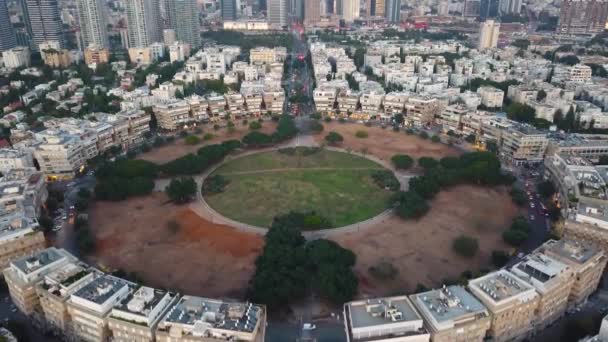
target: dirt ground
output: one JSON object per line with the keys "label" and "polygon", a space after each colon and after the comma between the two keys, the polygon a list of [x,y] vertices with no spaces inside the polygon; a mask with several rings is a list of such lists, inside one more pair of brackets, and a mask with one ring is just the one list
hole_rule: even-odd
{"label": "dirt ground", "polygon": [[[194,153],[204,145],[220,143],[226,140],[235,139],[242,139],[243,136],[250,132],[248,125],[245,126],[240,123],[236,123],[235,132],[229,133],[225,127],[217,131],[213,130],[212,125],[208,125],[202,126],[203,133],[198,135],[201,139],[206,133],[210,133],[214,135],[214,138],[196,145],[187,145],[184,141],[184,139],[176,138],[175,142],[159,148],[154,148],[150,151],[142,154],[137,158],[160,164],[165,163],[187,154]],[[276,125],[273,121],[265,121],[259,131],[265,133],[270,133],[274,132]]]}
{"label": "dirt ground", "polygon": [[[427,139],[422,139],[415,135],[408,135],[403,132],[394,132],[390,127],[383,129],[379,127],[367,127],[361,124],[345,123],[334,122],[327,123],[323,122],[324,130],[322,134],[315,135],[315,139],[317,143],[323,143],[325,135],[330,131],[334,131],[339,133],[343,136],[344,140],[341,147],[350,149],[354,151],[361,152],[365,150],[370,154],[387,161],[395,154],[406,154],[415,159],[425,156],[436,158],[448,156],[457,156],[463,153],[459,150],[441,143],[434,143]],[[368,138],[357,138],[355,135],[358,130],[364,130],[368,132]]]}
{"label": "dirt ground", "polygon": [[[512,202],[506,189],[468,186],[458,186],[440,192],[430,204],[431,210],[419,221],[406,221],[393,217],[375,227],[362,231],[338,236],[333,239],[344,247],[352,250],[357,256],[356,271],[360,280],[360,296],[377,296],[414,291],[418,282],[430,288],[441,286],[444,279],[456,278],[465,270],[475,271],[490,265],[490,257],[493,250],[509,250],[502,240],[501,234],[510,224],[513,218],[520,214],[519,210]],[[467,235],[478,239],[480,249],[476,256],[470,259],[457,255],[452,249],[453,239],[462,234]],[[390,281],[374,279],[367,270],[382,261],[389,262],[399,270],[395,279]]]}
{"label": "dirt ground", "polygon": [[[90,222],[97,239],[97,248],[93,259],[100,265],[136,273],[149,286],[162,287],[194,295],[218,297],[242,298],[248,282],[254,270],[254,261],[263,246],[263,238],[256,235],[244,233],[227,226],[213,224],[201,218],[188,208],[167,204],[167,197],[162,193],[155,193],[149,196],[136,198],[120,202],[95,202],[90,211]],[[172,231],[167,224],[172,219],[180,225],[178,231]]]}

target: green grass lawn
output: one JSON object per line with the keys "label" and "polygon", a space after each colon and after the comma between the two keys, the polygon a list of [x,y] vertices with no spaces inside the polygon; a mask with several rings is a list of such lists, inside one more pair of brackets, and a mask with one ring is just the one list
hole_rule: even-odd
{"label": "green grass lawn", "polygon": [[[356,223],[374,216],[385,210],[392,192],[381,189],[372,181],[370,174],[375,169],[383,169],[380,165],[366,159],[344,153],[324,150],[309,156],[291,156],[274,152],[267,152],[244,157],[230,162],[216,170],[213,174],[221,174],[229,179],[230,183],[224,192],[206,197],[208,204],[218,212],[234,220],[258,226],[268,227],[271,223],[274,216],[292,211],[308,211],[313,210],[329,219],[335,227]],[[286,168],[295,170],[268,171],[263,170],[282,169]],[[333,168],[328,170],[315,168]],[[244,174],[238,172],[253,172]]]}

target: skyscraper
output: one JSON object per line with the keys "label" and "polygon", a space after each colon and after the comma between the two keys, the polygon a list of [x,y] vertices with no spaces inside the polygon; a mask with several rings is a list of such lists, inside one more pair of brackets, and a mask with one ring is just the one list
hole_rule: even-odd
{"label": "skyscraper", "polygon": [[187,43],[193,48],[200,46],[200,33],[198,11],[196,0],[165,0],[170,29],[171,28],[175,33],[175,39],[182,42]]}
{"label": "skyscraper", "polygon": [[487,19],[490,18],[494,18],[498,16],[498,14],[499,0],[481,0],[480,3],[480,11],[479,16],[482,21]]}
{"label": "skyscraper", "polygon": [[10,49],[16,46],[17,44],[15,33],[9,18],[8,10],[6,0],[0,0],[0,52]]}
{"label": "skyscraper", "polygon": [[522,0],[500,0],[499,7],[500,14],[519,14],[521,11],[522,4]]}
{"label": "skyscraper", "polygon": [[495,22],[492,20],[487,20],[480,24],[479,39],[478,50],[481,50],[495,48],[497,47],[498,39],[499,37],[500,23]]}
{"label": "skyscraper", "polygon": [[237,18],[236,11],[236,0],[221,0],[221,13],[222,19],[227,20],[234,20]]}
{"label": "skyscraper", "polygon": [[464,4],[463,15],[463,16],[468,17],[475,17],[479,16],[480,10],[480,0],[465,0]]}
{"label": "skyscraper", "polygon": [[342,0],[342,4],[343,6],[342,10],[343,14],[342,15],[345,22],[352,22],[360,16],[360,0]]}
{"label": "skyscraper", "polygon": [[146,47],[152,43],[162,41],[162,29],[159,4],[158,0],[127,0],[126,4],[129,47],[134,48],[139,48]]}
{"label": "skyscraper", "polygon": [[556,32],[560,34],[576,35],[577,34],[594,34],[603,31],[608,15],[608,2],[601,0],[563,0],[561,4],[559,21],[557,27]]}
{"label": "skyscraper", "polygon": [[316,24],[320,19],[320,1],[318,0],[305,0],[304,23],[305,26],[312,25]]}
{"label": "skyscraper", "polygon": [[103,48],[109,47],[108,37],[106,29],[107,25],[107,21],[104,3],[100,0],[80,0],[76,1],[79,17],[80,33],[82,41],[82,49],[86,48],[91,45],[94,45]]}
{"label": "skyscraper", "polygon": [[57,41],[63,49],[65,46],[65,39],[62,30],[62,24],[60,18],[57,1],[55,0],[24,0],[25,3],[23,7],[24,15],[24,19],[26,19],[26,27],[31,39],[31,49],[37,51],[38,45],[45,41]]}
{"label": "skyscraper", "polygon": [[288,8],[288,0],[267,0],[267,13],[270,24],[277,25],[281,27],[285,27],[288,25],[287,18],[288,18],[287,14]]}
{"label": "skyscraper", "polygon": [[366,0],[366,7],[368,16],[384,16],[385,14],[385,0]]}
{"label": "skyscraper", "polygon": [[398,22],[400,21],[401,11],[401,0],[386,0],[386,10],[385,8],[386,13],[385,14],[387,21],[392,22]]}

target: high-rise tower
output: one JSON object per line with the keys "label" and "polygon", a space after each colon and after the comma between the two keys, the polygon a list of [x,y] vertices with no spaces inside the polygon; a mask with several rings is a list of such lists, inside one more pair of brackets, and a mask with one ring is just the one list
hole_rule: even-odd
{"label": "high-rise tower", "polygon": [[83,49],[91,45],[97,46],[101,48],[105,48],[109,47],[107,32],[107,22],[106,11],[102,0],[79,0],[76,2],[79,16],[80,33],[82,41],[82,45]]}
{"label": "high-rise tower", "polygon": [[195,0],[165,0],[169,22],[169,25],[175,33],[175,39],[182,42],[188,43],[193,48],[200,46],[200,32],[198,12],[198,8]]}

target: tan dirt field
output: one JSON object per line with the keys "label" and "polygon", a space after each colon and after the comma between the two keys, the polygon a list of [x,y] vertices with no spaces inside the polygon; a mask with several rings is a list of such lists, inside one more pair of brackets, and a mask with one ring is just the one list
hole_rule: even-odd
{"label": "tan dirt field", "polygon": [[[97,250],[92,260],[104,266],[134,272],[149,286],[162,287],[194,295],[218,297],[242,298],[254,269],[254,261],[263,246],[263,238],[253,234],[244,233],[227,226],[213,224],[201,218],[185,206],[176,206],[167,202],[167,196],[162,193],[155,193],[150,196],[135,198],[119,202],[95,202],[90,211],[90,222],[97,239]],[[169,220],[174,220],[181,226],[177,232],[173,232],[166,226]]]}
{"label": "tan dirt field", "polygon": [[[201,143],[196,145],[187,145],[182,138],[177,137],[174,143],[163,146],[159,148],[154,148],[150,151],[139,155],[137,158],[160,164],[165,163],[190,153],[196,153],[198,149],[206,145],[220,143],[226,140],[235,139],[239,140],[248,133],[250,132],[248,125],[244,126],[241,122],[235,123],[235,132],[229,133],[225,127],[217,131],[213,130],[213,125],[209,124],[202,126],[203,133],[198,135],[201,139],[207,133],[213,134],[214,138],[208,141],[201,141]],[[262,128],[258,131],[269,134],[273,133],[277,123],[270,121],[264,121]]]}
{"label": "tan dirt field", "polygon": [[[324,143],[324,137],[328,132],[333,131],[340,133],[343,136],[344,140],[340,147],[350,149],[357,152],[361,152],[366,149],[368,153],[384,160],[389,161],[392,156],[396,154],[406,154],[415,159],[425,156],[439,158],[447,156],[458,156],[462,154],[461,150],[439,143],[433,143],[429,140],[422,139],[415,135],[408,135],[403,132],[394,132],[390,126],[384,129],[377,127],[367,127],[361,124],[347,123],[339,123],[334,121],[329,123],[323,122],[324,130],[321,134],[315,135],[315,141],[320,144]],[[357,138],[355,135],[358,130],[363,130],[368,132],[368,138]]]}
{"label": "tan dirt field", "polygon": [[[441,191],[430,204],[431,209],[424,217],[417,221],[405,221],[393,216],[378,226],[336,237],[334,240],[357,255],[356,271],[360,280],[359,296],[377,296],[398,293],[411,293],[419,282],[430,288],[441,286],[444,279],[456,278],[465,270],[476,271],[490,265],[492,250],[506,250],[510,249],[502,240],[501,234],[510,224],[513,218],[520,214],[520,209],[513,204],[506,188],[489,188],[462,185]],[[470,259],[457,255],[452,249],[453,239],[462,234],[477,238],[479,243],[479,253]],[[381,261],[385,261],[394,265],[399,271],[397,277],[390,281],[374,279],[367,270]]]}

